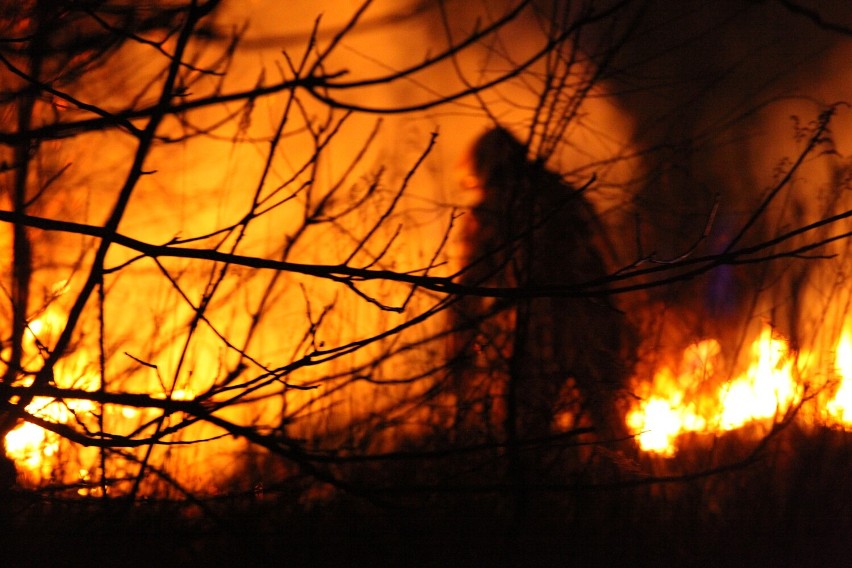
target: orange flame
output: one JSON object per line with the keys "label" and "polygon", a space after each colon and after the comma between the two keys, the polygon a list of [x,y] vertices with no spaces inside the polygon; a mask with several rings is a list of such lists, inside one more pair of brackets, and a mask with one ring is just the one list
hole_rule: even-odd
{"label": "orange flame", "polygon": [[[640,400],[627,415],[626,422],[642,450],[668,457],[675,455],[678,449],[678,438],[686,433],[715,434],[736,430],[751,424],[767,425],[784,418],[802,403],[808,384],[802,379],[809,371],[803,362],[809,360],[808,353],[796,353],[786,340],[766,325],[751,345],[748,367],[728,380],[719,381],[718,375],[723,354],[717,340],[707,339],[689,346],[684,352],[680,366],[674,367],[664,366],[656,372],[652,381],[637,388]],[[800,417],[816,417],[821,424],[852,428],[852,382],[843,379],[852,375],[852,330],[846,330],[837,343],[835,366],[836,383],[823,385],[827,394],[830,386],[837,389],[828,402],[822,403],[828,396],[813,397],[813,403],[817,405],[816,413],[799,412]]]}
{"label": "orange flame", "polygon": [[[841,381],[835,396],[825,406],[824,417],[828,423],[833,423],[842,426],[852,426],[852,388],[852,379]],[[846,329],[838,341],[836,350],[835,369],[838,375],[843,378],[852,377],[852,330]]]}

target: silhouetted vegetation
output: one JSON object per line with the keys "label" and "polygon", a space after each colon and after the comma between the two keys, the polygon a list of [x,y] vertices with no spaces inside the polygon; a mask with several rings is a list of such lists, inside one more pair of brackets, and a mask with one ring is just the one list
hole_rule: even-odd
{"label": "silhouetted vegetation", "polygon": [[[821,407],[843,380],[838,346],[852,295],[846,283],[850,229],[848,111],[830,74],[849,52],[849,11],[818,3],[662,2],[657,0],[456,2],[423,0],[402,8],[369,1],[315,17],[264,4],[249,15],[239,3],[216,0],[147,1],[0,0],[0,198],[0,342],[0,493],[4,554],[13,565],[114,563],[357,565],[842,565],[850,547],[849,433]],[[694,427],[668,456],[642,449],[627,415],[651,395],[641,389],[692,344],[712,337],[725,357],[684,390],[704,394],[731,383],[749,358],[748,345],[766,324],[785,339],[800,395],[766,419],[735,428]]]}

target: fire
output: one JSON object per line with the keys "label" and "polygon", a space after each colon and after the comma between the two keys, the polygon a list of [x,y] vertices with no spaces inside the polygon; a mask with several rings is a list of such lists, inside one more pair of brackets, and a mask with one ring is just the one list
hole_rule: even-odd
{"label": "fire", "polygon": [[631,431],[636,434],[639,445],[645,450],[670,455],[674,453],[674,439],[682,433],[693,431],[703,431],[706,427],[706,420],[699,412],[696,398],[692,396],[694,388],[703,384],[708,377],[714,375],[714,368],[721,351],[720,344],[714,340],[705,340],[690,346],[684,351],[682,361],[676,369],[663,367],[657,371],[653,383],[640,385],[638,394],[644,400],[639,408],[630,412],[627,417],[627,424]]}
{"label": "fire", "polygon": [[[714,339],[705,339],[687,346],[676,364],[663,365],[654,372],[653,380],[634,386],[640,401],[626,415],[626,423],[643,451],[671,458],[678,452],[680,436],[688,433],[710,435],[736,430],[751,424],[771,425],[802,402],[806,389],[802,377],[807,373],[803,362],[809,357],[792,349],[788,341],[765,324],[745,355],[745,370],[730,376],[721,343]],[[59,436],[32,423],[23,423],[5,436],[7,454],[32,477],[45,479],[51,476],[61,452],[61,440]],[[852,381],[842,380],[852,375],[852,329],[847,329],[836,344],[833,378],[834,395],[816,412],[823,424],[852,428]],[[27,407],[29,413],[55,423],[67,423],[98,411],[93,402],[82,400],[59,401],[51,398],[35,397]],[[46,314],[43,318],[33,321],[29,327],[35,344],[39,335],[47,334],[56,323],[56,315]],[[116,419],[137,420],[139,411],[133,408],[109,406],[105,412]],[[170,394],[163,392],[155,396],[177,400],[191,400],[197,395],[191,387],[174,389]],[[94,388],[93,378],[76,385],[83,388]]]}
{"label": "fire", "polygon": [[773,336],[771,328],[765,326],[757,340],[752,345],[751,352],[754,360],[745,373],[724,386],[720,394],[721,410],[718,420],[719,429],[727,431],[738,428],[752,421],[766,419],[781,415],[801,400],[801,393],[793,366],[794,356],[785,340]]}
{"label": "fire", "polygon": [[[671,458],[678,451],[678,437],[688,433],[715,434],[736,430],[752,424],[769,425],[785,417],[802,403],[808,386],[804,379],[812,370],[801,362],[811,360],[807,353],[798,353],[790,347],[789,342],[766,324],[749,347],[746,369],[727,379],[718,377],[724,367],[724,357],[719,342],[710,338],[691,345],[684,352],[680,365],[664,366],[656,372],[652,382],[636,387],[641,401],[627,414],[626,422],[642,450]],[[812,402],[820,407],[816,413],[801,412],[802,417],[817,416],[820,423],[852,429],[852,413],[846,410],[852,406],[852,380],[843,380],[852,375],[852,330],[845,330],[837,344],[833,373],[836,381],[822,385],[827,393],[836,388],[834,395],[825,403],[826,396],[814,396]]]}
{"label": "fire", "polygon": [[[826,404],[825,410],[826,420],[831,423],[852,425],[852,412],[848,412],[852,407],[852,378],[848,381],[842,381],[833,399]],[[852,330],[847,329],[842,335],[837,346],[835,367],[837,374],[841,377],[852,377]]]}
{"label": "fire", "polygon": [[[331,285],[310,284],[310,294],[265,273],[254,275],[233,266],[222,273],[222,286],[215,298],[206,294],[219,269],[201,267],[201,262],[162,261],[162,275],[141,260],[129,262],[136,253],[113,246],[105,282],[109,298],[103,307],[104,338],[102,353],[113,353],[113,360],[99,366],[94,348],[96,331],[93,303],[85,314],[90,318],[78,326],[79,356],[72,352],[56,366],[55,380],[58,386],[113,392],[138,393],[175,400],[191,400],[210,391],[211,384],[227,387],[227,396],[238,392],[235,386],[250,377],[227,378],[235,350],[241,349],[272,369],[313,351],[330,351],[335,346],[364,345],[345,362],[330,356],[327,367],[306,365],[284,380],[299,386],[324,388],[302,390],[273,387],[254,393],[225,410],[238,417],[234,423],[257,425],[258,431],[273,431],[294,439],[312,439],[316,432],[355,432],[362,417],[386,414],[381,424],[396,424],[392,411],[410,420],[415,412],[400,402],[409,397],[416,412],[430,413],[432,407],[419,403],[433,387],[424,380],[409,388],[406,377],[419,377],[413,364],[428,369],[441,355],[440,350],[388,347],[363,339],[395,326],[414,311],[397,317],[392,310],[378,312],[365,302],[347,306],[348,298]],[[806,395],[804,355],[766,326],[746,349],[739,369],[732,373],[733,358],[716,339],[706,338],[686,348],[678,360],[663,365],[650,374],[652,380],[634,387],[640,400],[624,418],[643,450],[672,457],[685,434],[711,434],[730,431],[755,423],[771,424],[802,402]],[[353,213],[339,234],[313,235],[325,230],[317,219],[342,219],[350,212],[345,195],[334,195],[330,187],[348,187],[351,179],[372,179],[373,159],[384,163],[383,149],[377,149],[359,164],[358,152],[365,148],[360,120],[371,123],[373,118],[353,114],[346,128],[340,123],[343,138],[328,146],[335,152],[314,163],[309,135],[279,152],[287,164],[273,164],[283,181],[293,175],[292,187],[258,176],[258,200],[267,212],[242,242],[238,252],[263,258],[275,258],[292,249],[292,259],[305,262],[342,263],[353,248],[351,235],[372,235],[373,213],[378,202]],[[156,165],[159,178],[146,174],[120,227],[131,236],[156,244],[207,234],[217,235],[222,227],[255,219],[257,211],[249,209],[256,172],[265,171],[256,145],[215,142],[219,134],[190,142],[177,154],[172,144],[154,148],[148,162]],[[642,113],[631,116],[628,97],[622,102],[606,93],[607,85],[588,84],[602,90],[567,115],[579,117],[571,139],[551,160],[573,180],[599,179],[592,188],[600,211],[620,211],[635,178],[644,178],[639,158],[645,150],[628,145],[634,140],[641,140],[646,116]],[[427,221],[423,204],[456,200],[443,194],[451,186],[439,162],[428,162],[421,177],[433,176],[437,179],[418,179],[410,203],[396,212],[407,234],[363,240],[354,250],[364,256],[352,259],[352,265],[369,266],[384,264],[402,274],[427,265],[433,252],[430,243],[440,240],[445,224],[443,213],[432,214],[438,221]],[[18,467],[42,479],[64,468],[85,480],[91,477],[120,478],[113,472],[99,472],[84,461],[67,465],[69,441],[32,423],[23,423],[5,436],[5,448]],[[156,411],[112,404],[36,397],[26,408],[28,413],[56,424],[67,424],[93,432],[128,433],[149,422]],[[128,161],[129,146],[93,132],[77,143],[65,142],[53,158],[60,166],[66,158],[88,179]],[[829,389],[835,395],[815,413],[824,423],[841,426],[852,422],[852,382],[839,379],[852,376],[852,329],[836,345],[836,358]],[[221,462],[236,462],[222,448],[221,432],[210,426],[213,433],[193,431],[173,445],[150,446],[167,457],[170,469],[190,478],[171,455],[179,446],[202,471],[221,473]],[[60,310],[48,309],[30,323],[24,341],[26,376],[32,375],[66,323]],[[97,193],[76,179],[63,180],[57,172],[55,181],[68,184],[70,201],[60,207],[32,208],[46,217],[65,218],[67,208],[76,213],[76,200],[90,208],[79,215],[89,223],[102,218],[110,184],[99,182]],[[505,85],[499,98],[511,101],[504,109],[497,104],[488,112],[509,124],[529,124],[527,111],[535,106],[538,95],[525,78],[516,85]],[[464,112],[453,112],[443,147],[447,155],[460,155],[469,135],[482,126]],[[245,114],[246,125],[234,126],[246,140],[262,140],[269,136],[267,120],[250,121],[254,101]],[[404,123],[406,145],[389,138],[387,146],[404,146],[399,153],[422,152],[422,145],[410,143],[416,128],[433,128],[413,120]],[[348,48],[370,54],[387,39],[364,34],[347,39]],[[40,255],[49,258],[75,257],[63,253],[77,245],[33,240]],[[233,78],[234,83],[255,84],[259,69],[244,63],[249,57],[243,56],[234,67],[246,76]],[[381,65],[404,69],[411,54],[405,49],[383,49],[396,60],[381,60]],[[44,291],[46,307],[73,288],[66,278]],[[187,305],[204,306],[204,326],[181,328],[190,309]],[[369,102],[373,106],[393,105],[395,100],[410,97],[409,85]],[[398,287],[399,299],[389,302],[390,292],[375,295],[377,303],[408,305],[408,289]],[[257,114],[276,115],[284,97],[271,102],[258,100]],[[416,160],[389,154],[399,177]],[[349,201],[360,203],[360,192],[372,196],[373,184],[353,185]],[[79,267],[55,269],[73,280],[87,265],[82,253]],[[287,124],[290,137],[319,119],[309,118],[300,126],[295,118]],[[396,180],[391,176],[380,180],[376,177],[377,194],[394,187]],[[327,202],[329,211],[320,211],[301,225],[303,216],[319,202]],[[280,19],[266,16],[251,24],[266,25],[278,33]],[[516,33],[513,38],[528,51],[535,36]],[[140,365],[123,375],[123,354],[138,360]],[[50,281],[54,269],[40,268],[37,282]],[[566,430],[576,417],[567,412],[557,416]],[[66,105],[43,93],[53,110],[63,110]],[[182,124],[161,130],[165,139],[180,132]],[[218,111],[210,110],[200,122],[216,123]],[[200,440],[217,439],[205,456]],[[266,297],[279,299],[281,308],[266,306]],[[408,35],[411,30],[397,27],[393,37]],[[307,106],[304,115],[323,115],[316,108]],[[168,200],[175,206],[167,208],[148,206]],[[740,174],[737,168],[728,168],[718,176]],[[367,284],[356,290],[373,299]],[[263,327],[253,327],[261,314],[267,318]],[[329,10],[329,16],[340,19],[345,11]],[[308,235],[291,248],[293,235]],[[344,367],[359,370],[348,380]],[[727,180],[734,191],[738,190],[740,180]],[[469,206],[467,194],[454,205]],[[11,238],[5,238],[3,249],[11,252]],[[139,72],[139,82],[147,85],[144,69]],[[455,85],[434,85],[452,93]],[[744,156],[743,163],[767,156]],[[728,156],[709,154],[707,162]],[[494,47],[482,46],[491,59]],[[449,254],[448,274],[456,260]],[[423,424],[440,420],[426,415]],[[115,88],[114,98],[118,101],[122,90]],[[555,134],[535,132],[544,139]],[[32,306],[24,306],[23,312],[32,314]],[[425,339],[433,331],[427,328],[422,334]],[[409,259],[406,250],[416,242]],[[280,53],[278,43],[268,49]],[[808,200],[821,206],[823,199]],[[29,384],[23,378],[15,387]],[[316,196],[326,190],[329,198]],[[294,26],[299,18],[287,18]],[[310,171],[310,179],[298,172]],[[86,240],[81,251],[91,248]],[[413,336],[417,329],[405,328]],[[126,89],[135,85],[128,79]],[[307,322],[302,330],[303,312]]]}
{"label": "fire", "polygon": [[48,432],[32,423],[24,423],[7,434],[5,438],[6,451],[17,464],[31,471],[37,470],[43,462],[45,457],[49,457],[55,454],[58,448],[58,440],[47,440]]}
{"label": "fire", "polygon": [[[31,423],[25,422],[8,433],[5,438],[7,454],[19,465],[32,474],[42,478],[49,477],[54,466],[53,459],[60,451],[60,437],[56,434]],[[73,414],[94,411],[94,406],[91,401],[79,400],[60,402],[50,398],[36,396],[26,408],[27,412],[44,419],[56,423],[66,423],[71,419]]]}
{"label": "fire", "polygon": [[[6,454],[33,478],[47,479],[53,477],[61,447],[62,441],[59,435],[30,422],[23,422],[5,436]],[[26,407],[26,412],[39,418],[58,424],[68,423],[75,419],[93,415],[96,410],[94,402],[87,400],[58,400],[48,397],[36,396]],[[52,336],[60,329],[64,319],[56,309],[51,308],[28,324],[25,346],[28,361],[37,369],[42,359],[40,349],[49,344]],[[58,369],[56,383],[60,386],[73,386],[77,388],[93,388],[96,384],[95,374],[87,368],[87,362],[83,356]],[[53,287],[54,294],[61,295],[67,288],[67,282],[62,281]],[[21,384],[28,384],[33,379],[28,379]]]}

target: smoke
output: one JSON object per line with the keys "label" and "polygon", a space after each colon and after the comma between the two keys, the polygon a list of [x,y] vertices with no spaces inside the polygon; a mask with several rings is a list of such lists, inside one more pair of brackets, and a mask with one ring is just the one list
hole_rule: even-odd
{"label": "smoke", "polygon": [[[636,162],[642,174],[622,189],[631,195],[630,214],[623,217],[618,233],[627,257],[665,260],[721,253],[747,225],[736,246],[752,245],[848,209],[847,191],[839,181],[848,167],[850,110],[844,105],[837,106],[824,141],[796,168],[790,181],[783,178],[793,168],[826,109],[848,98],[850,75],[844,64],[850,52],[848,36],[828,30],[779,3],[713,2],[649,2],[610,65],[606,83],[614,104],[631,119],[630,149],[643,157]],[[827,284],[845,261],[844,244],[822,247],[817,255],[841,255],[830,261],[803,261],[789,256],[768,265],[723,266],[706,276],[653,292],[652,299],[679,310],[693,340],[706,336],[732,336],[728,345],[740,339],[742,327],[754,328],[769,320],[797,344],[816,342],[815,329],[825,323]],[[846,230],[838,224],[819,233],[811,232],[765,251],[766,255],[783,252]],[[849,23],[850,13],[830,2],[807,4],[833,22]],[[751,218],[779,183],[779,192],[752,223]]]}

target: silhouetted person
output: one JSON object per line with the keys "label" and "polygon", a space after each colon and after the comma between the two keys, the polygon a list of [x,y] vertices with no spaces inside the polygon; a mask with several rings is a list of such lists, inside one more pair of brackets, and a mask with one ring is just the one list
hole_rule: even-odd
{"label": "silhouetted person", "polygon": [[[564,386],[572,379],[581,393],[583,412],[602,440],[624,437],[623,415],[617,407],[618,392],[627,377],[625,338],[630,335],[624,317],[603,298],[575,298],[561,297],[513,300],[495,300],[465,297],[458,310],[460,325],[467,330],[457,335],[454,349],[459,356],[457,375],[462,399],[475,395],[487,401],[488,395],[483,384],[501,375],[506,384],[504,392],[507,434],[524,440],[552,434],[557,403]],[[595,243],[596,225],[594,210],[578,191],[539,164],[528,160],[526,148],[505,129],[495,128],[482,135],[471,149],[470,168],[481,195],[468,220],[465,234],[467,269],[463,274],[464,284],[500,287],[530,287],[577,284],[604,276],[607,268]]]}

